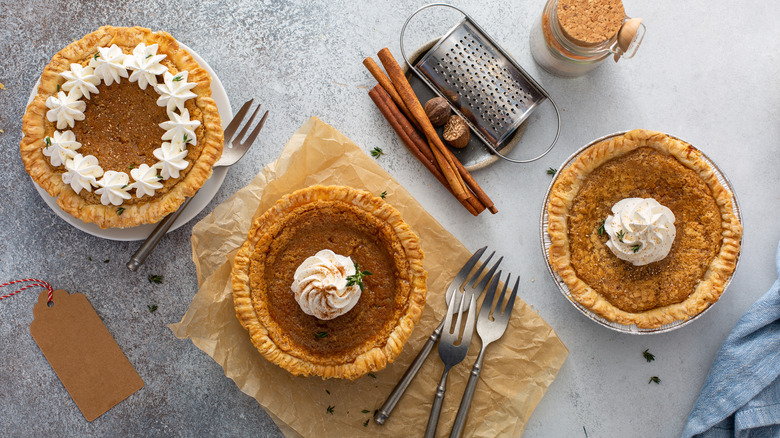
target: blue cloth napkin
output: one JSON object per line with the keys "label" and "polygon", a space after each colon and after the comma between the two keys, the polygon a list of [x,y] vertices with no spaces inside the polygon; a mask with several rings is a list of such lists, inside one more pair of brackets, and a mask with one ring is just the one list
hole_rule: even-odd
{"label": "blue cloth napkin", "polygon": [[[780,278],[778,278],[769,291],[754,304],[738,322],[719,350],[709,372],[700,394],[693,407],[682,435],[683,438],[698,437],[779,438],[780,432]],[[778,273],[780,277],[780,247],[779,243],[776,259]]]}

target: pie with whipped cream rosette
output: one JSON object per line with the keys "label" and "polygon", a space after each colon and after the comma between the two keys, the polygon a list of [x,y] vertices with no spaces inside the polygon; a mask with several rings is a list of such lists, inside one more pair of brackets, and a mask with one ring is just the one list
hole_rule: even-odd
{"label": "pie with whipped cream rosette", "polygon": [[572,299],[609,321],[645,329],[654,329],[673,322],[687,320],[699,314],[719,299],[735,269],[741,245],[742,227],[735,213],[731,193],[719,182],[714,170],[693,146],[662,133],[645,130],[635,130],[600,142],[586,149],[567,167],[560,172],[551,190],[548,206],[549,262],[569,288]]}
{"label": "pie with whipped cream rosette", "polygon": [[369,192],[342,186],[312,186],[287,195],[254,221],[246,241],[235,257],[232,273],[233,297],[237,316],[255,346],[266,359],[295,375],[355,379],[373,371],[381,370],[398,356],[422,313],[425,304],[427,274],[423,268],[423,254],[417,237],[393,207]]}
{"label": "pie with whipped cream rosette", "polygon": [[35,182],[57,199],[58,205],[72,216],[104,228],[127,227],[156,222],[177,209],[187,196],[191,198],[211,175],[213,165],[222,154],[223,138],[220,117],[211,95],[211,77],[169,34],[138,27],[128,28],[105,26],[69,45],[56,54],[44,70],[35,97],[28,107],[23,120],[24,136],[19,147],[25,167]]}

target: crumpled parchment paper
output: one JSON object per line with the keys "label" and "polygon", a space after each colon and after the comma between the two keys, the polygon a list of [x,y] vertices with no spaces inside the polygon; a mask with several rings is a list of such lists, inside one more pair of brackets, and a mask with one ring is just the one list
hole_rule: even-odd
{"label": "crumpled parchment paper", "polygon": [[[433,398],[443,367],[435,349],[383,427],[369,419],[384,401],[446,311],[444,295],[447,286],[471,253],[419,205],[416,200],[371,158],[338,131],[315,117],[306,122],[290,139],[278,160],[270,164],[248,185],[219,206],[192,229],[193,259],[197,269],[199,289],[181,322],[169,326],[178,338],[188,338],[217,362],[242,391],[259,401],[286,436],[326,437],[363,436],[421,436],[425,429]],[[230,278],[233,257],[245,240],[253,218],[261,214],[285,194],[314,184],[345,185],[367,190],[377,195],[386,190],[386,201],[399,210],[403,218],[419,236],[425,256],[424,266],[429,275],[426,310],[400,356],[384,370],[354,381],[297,377],[265,360],[255,348],[235,315]],[[522,299],[522,287],[506,335],[488,348],[484,366],[465,428],[465,436],[488,437],[519,435],[532,412],[564,362],[568,351],[551,328]],[[437,436],[449,435],[471,368],[479,351],[480,342],[475,333],[468,357],[451,371]],[[464,210],[464,220],[472,219]]]}

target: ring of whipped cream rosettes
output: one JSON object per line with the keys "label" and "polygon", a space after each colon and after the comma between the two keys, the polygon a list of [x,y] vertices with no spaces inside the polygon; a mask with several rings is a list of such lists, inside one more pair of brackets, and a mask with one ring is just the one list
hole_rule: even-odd
{"label": "ring of whipped cream rosettes", "polygon": [[[46,119],[57,125],[53,136],[45,136],[43,153],[55,167],[64,166],[66,170],[62,175],[63,182],[70,185],[77,194],[84,190],[91,192],[94,187],[103,205],[120,205],[131,197],[130,191],[135,190],[135,197],[151,196],[163,187],[162,180],[179,177],[181,171],[187,168],[189,164],[185,159],[188,153],[186,146],[198,144],[195,130],[201,123],[197,120],[191,120],[184,102],[198,96],[190,90],[198,84],[187,82],[188,71],[180,71],[174,75],[161,62],[167,55],[157,55],[158,44],[147,45],[140,42],[134,49],[132,54],[124,54],[121,48],[114,44],[110,47],[100,47],[87,66],[75,63],[70,64],[70,69],[59,73],[65,82],[57,93],[46,100]],[[84,120],[86,105],[82,98],[90,99],[91,94],[98,94],[97,86],[103,81],[107,86],[120,82],[121,78],[127,78],[144,90],[151,85],[159,95],[157,105],[166,107],[169,120],[158,125],[164,130],[161,146],[152,152],[157,161],[152,167],[146,164],[130,169],[130,174],[109,170],[104,172],[95,156],[91,155],[84,156],[76,151],[81,147],[72,131],[64,129],[74,127],[76,121]],[[163,75],[163,83],[158,83],[158,75]]]}

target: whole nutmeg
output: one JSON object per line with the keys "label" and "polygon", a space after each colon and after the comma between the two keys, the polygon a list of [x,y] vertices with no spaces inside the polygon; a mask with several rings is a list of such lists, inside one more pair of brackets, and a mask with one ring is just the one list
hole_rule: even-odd
{"label": "whole nutmeg", "polygon": [[458,148],[463,148],[467,146],[470,140],[470,130],[466,122],[462,118],[457,115],[453,115],[448,120],[443,131],[443,139],[451,146]]}
{"label": "whole nutmeg", "polygon": [[441,97],[429,99],[424,106],[424,110],[432,125],[436,127],[444,125],[448,121],[451,110],[447,100]]}

